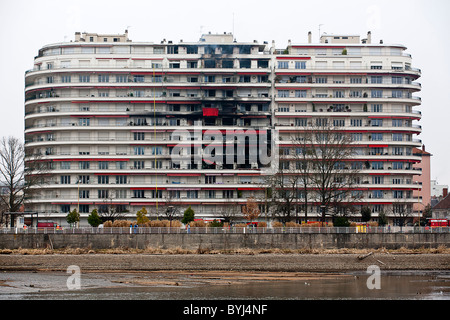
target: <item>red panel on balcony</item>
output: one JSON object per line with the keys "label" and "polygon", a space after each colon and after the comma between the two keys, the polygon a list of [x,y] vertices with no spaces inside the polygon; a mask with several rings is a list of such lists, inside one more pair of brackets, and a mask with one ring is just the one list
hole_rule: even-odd
{"label": "red panel on balcony", "polygon": [[216,108],[203,108],[203,116],[218,116],[218,109]]}

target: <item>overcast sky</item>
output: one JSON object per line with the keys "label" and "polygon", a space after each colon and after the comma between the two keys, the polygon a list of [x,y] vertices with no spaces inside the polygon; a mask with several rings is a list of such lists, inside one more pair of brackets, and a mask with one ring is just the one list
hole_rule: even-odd
{"label": "overcast sky", "polygon": [[450,143],[444,138],[450,135],[450,60],[447,56],[450,52],[449,32],[450,28],[450,0],[407,0],[369,1],[361,0],[317,1],[283,0],[272,1],[262,0],[188,0],[183,1],[89,0],[64,1],[58,0],[0,0],[0,35],[1,39],[0,64],[2,75],[0,79],[1,112],[0,123],[0,137],[11,135],[23,139],[24,123],[24,72],[33,67],[33,60],[41,47],[47,44],[73,40],[75,31],[116,34],[123,33],[128,27],[130,40],[159,43],[163,39],[177,41],[197,41],[202,33],[213,33],[234,32],[237,41],[275,41],[277,48],[285,48],[289,39],[294,43],[306,43],[308,30],[313,33],[313,42],[319,42],[319,24],[322,32],[356,34],[366,37],[367,31],[372,31],[372,42],[376,43],[381,39],[388,44],[393,43],[405,45],[413,58],[413,67],[422,69],[422,76],[418,81],[422,83],[422,90],[419,95],[422,99],[422,119],[419,123],[424,131],[418,138],[422,139],[427,151],[433,154],[431,176],[442,184],[450,184]]}

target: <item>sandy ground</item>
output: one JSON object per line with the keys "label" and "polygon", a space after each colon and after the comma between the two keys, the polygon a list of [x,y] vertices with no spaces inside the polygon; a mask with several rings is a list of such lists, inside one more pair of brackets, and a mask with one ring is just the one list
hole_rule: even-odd
{"label": "sandy ground", "polygon": [[0,254],[0,271],[66,271],[68,266],[75,265],[84,271],[114,271],[118,272],[131,271],[203,271],[258,272],[334,272],[365,271],[369,265],[378,265],[381,270],[450,270],[450,254],[406,254],[374,253],[369,255],[357,254],[268,254],[246,255],[220,254],[173,254],[169,255],[159,254],[62,254],[36,255]]}

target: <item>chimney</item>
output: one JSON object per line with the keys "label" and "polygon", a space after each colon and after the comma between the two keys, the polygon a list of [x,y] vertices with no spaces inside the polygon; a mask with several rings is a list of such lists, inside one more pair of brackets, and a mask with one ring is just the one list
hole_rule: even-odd
{"label": "chimney", "polygon": [[443,188],[443,198],[447,197],[448,193],[448,188]]}
{"label": "chimney", "polygon": [[371,44],[371,31],[368,31],[367,36],[367,43],[370,44]]}
{"label": "chimney", "polygon": [[308,33],[308,43],[312,43],[312,33],[310,30]]}

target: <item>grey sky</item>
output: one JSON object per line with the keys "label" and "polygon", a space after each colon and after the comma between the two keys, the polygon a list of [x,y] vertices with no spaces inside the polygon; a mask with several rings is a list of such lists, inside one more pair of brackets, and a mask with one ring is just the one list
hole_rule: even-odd
{"label": "grey sky", "polygon": [[422,76],[419,80],[422,84],[422,105],[418,110],[422,111],[423,119],[419,122],[424,130],[420,136],[428,151],[433,153],[431,175],[442,184],[450,184],[450,171],[447,167],[450,157],[450,145],[444,141],[450,130],[450,85],[449,81],[450,63],[446,56],[450,51],[449,33],[450,29],[450,0],[412,0],[367,1],[363,0],[317,1],[281,0],[276,1],[258,0],[230,0],[150,1],[82,0],[72,1],[50,0],[0,0],[0,35],[2,42],[0,53],[0,65],[2,72],[0,79],[1,112],[0,123],[0,137],[12,135],[23,139],[24,121],[24,72],[33,67],[33,59],[41,47],[47,44],[73,40],[75,31],[119,34],[129,27],[129,38],[135,41],[159,42],[163,39],[177,41],[198,41],[201,32],[221,33],[234,31],[237,41],[275,41],[277,48],[285,48],[289,39],[294,43],[306,43],[308,31],[312,31],[314,43],[318,41],[318,30],[321,23],[321,32],[357,34],[364,36],[371,30],[373,42],[383,39],[384,43],[399,43],[405,45],[413,58],[413,66],[422,69]]}

